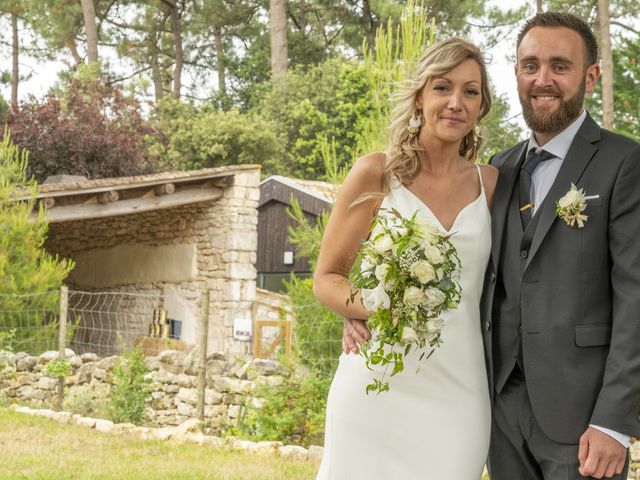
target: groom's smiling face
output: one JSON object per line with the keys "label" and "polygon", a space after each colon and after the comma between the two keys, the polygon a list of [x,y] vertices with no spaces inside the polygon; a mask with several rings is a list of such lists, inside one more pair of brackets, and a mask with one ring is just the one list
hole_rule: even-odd
{"label": "groom's smiling face", "polygon": [[517,63],[515,67],[519,95],[525,120],[530,128],[539,136],[538,140],[546,141],[567,127],[580,113],[583,107],[585,93],[592,93],[599,71],[597,65],[587,65],[585,43],[578,33],[566,27],[551,28],[547,27],[534,27],[524,36],[517,50]]}

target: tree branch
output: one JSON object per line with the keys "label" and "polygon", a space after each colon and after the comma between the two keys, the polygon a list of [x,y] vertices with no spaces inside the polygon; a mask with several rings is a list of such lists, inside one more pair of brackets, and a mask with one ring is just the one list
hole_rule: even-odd
{"label": "tree branch", "polygon": [[630,31],[635,34],[638,35],[640,35],[640,31],[637,30],[627,25],[617,21],[612,20],[609,22],[613,25],[615,25],[623,28]]}

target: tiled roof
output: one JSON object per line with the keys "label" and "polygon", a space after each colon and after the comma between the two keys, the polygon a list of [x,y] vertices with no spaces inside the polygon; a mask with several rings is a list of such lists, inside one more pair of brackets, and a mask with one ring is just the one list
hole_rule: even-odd
{"label": "tiled roof", "polygon": [[234,165],[188,171],[168,172],[136,176],[98,179],[76,181],[67,183],[50,183],[39,185],[39,196],[47,196],[48,193],[61,192],[67,192],[71,193],[88,190],[119,187],[135,187],[179,181],[204,179],[227,173],[232,174],[239,171],[259,168],[259,165]]}

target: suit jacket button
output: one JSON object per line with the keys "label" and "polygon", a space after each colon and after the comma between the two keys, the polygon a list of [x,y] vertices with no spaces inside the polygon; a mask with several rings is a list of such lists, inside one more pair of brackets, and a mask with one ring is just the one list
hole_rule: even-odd
{"label": "suit jacket button", "polygon": [[521,256],[524,260],[525,259],[528,257],[528,252],[526,250],[522,250],[521,252]]}
{"label": "suit jacket button", "polygon": [[[490,331],[491,327],[491,323],[488,321],[486,321],[485,324],[485,329],[488,331]],[[640,415],[639,417],[639,422],[640,420]]]}
{"label": "suit jacket button", "polygon": [[495,282],[496,278],[496,276],[494,272],[492,272],[490,278],[490,280],[492,283]]}
{"label": "suit jacket button", "polygon": [[637,420],[640,424],[640,415],[637,416]]}

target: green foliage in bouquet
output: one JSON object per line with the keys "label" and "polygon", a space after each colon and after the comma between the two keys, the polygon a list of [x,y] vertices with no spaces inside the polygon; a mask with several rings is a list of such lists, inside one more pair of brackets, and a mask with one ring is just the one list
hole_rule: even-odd
{"label": "green foliage in bouquet", "polygon": [[460,262],[455,248],[448,235],[433,223],[419,216],[417,211],[409,218],[404,217],[395,209],[385,210],[373,219],[370,239],[364,242],[352,267],[350,274],[352,293],[347,303],[356,301],[358,291],[364,307],[370,312],[368,326],[374,333],[374,338],[361,346],[361,353],[365,358],[368,369],[378,365],[385,367],[382,379],[376,379],[366,387],[367,394],[372,391],[380,393],[389,390],[389,384],[383,380],[390,367],[390,377],[404,371],[404,358],[413,350],[422,350],[420,361],[426,360],[441,342],[441,332],[445,322],[439,316],[446,311],[456,308],[460,301],[461,289],[457,281],[460,271]]}

